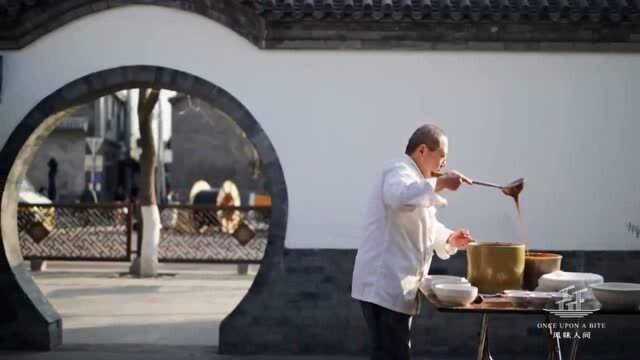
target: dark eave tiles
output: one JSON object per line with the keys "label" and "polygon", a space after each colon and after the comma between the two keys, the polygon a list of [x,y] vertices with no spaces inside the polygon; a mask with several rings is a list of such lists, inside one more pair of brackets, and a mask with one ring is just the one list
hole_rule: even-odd
{"label": "dark eave tiles", "polygon": [[253,6],[259,15],[272,20],[299,20],[303,19],[328,20],[360,20],[393,21],[424,20],[454,22],[503,21],[526,21],[579,22],[583,21],[600,22],[635,22],[640,20],[640,0],[256,0],[244,2],[249,6]]}

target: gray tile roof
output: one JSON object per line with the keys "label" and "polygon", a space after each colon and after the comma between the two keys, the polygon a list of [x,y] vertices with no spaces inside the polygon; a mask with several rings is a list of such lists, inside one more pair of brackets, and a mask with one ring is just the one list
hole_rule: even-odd
{"label": "gray tile roof", "polygon": [[454,21],[458,22],[471,21],[538,21],[571,22],[585,21],[600,22],[621,22],[625,21],[636,22],[640,20],[640,0],[254,0],[253,5],[258,13],[270,19],[300,19],[304,18],[358,20],[362,19],[403,21],[408,20]]}
{"label": "gray tile roof", "polygon": [[[391,20],[395,21],[416,20],[449,21],[463,22],[468,21],[537,21],[570,22],[586,21],[597,22],[640,22],[640,0],[237,0],[238,3],[253,9],[257,14],[268,19],[296,20],[308,18],[328,20],[334,19],[351,20]],[[0,0],[0,22],[18,17],[29,8],[48,5],[57,2],[50,0]]]}
{"label": "gray tile roof", "polygon": [[372,49],[464,49],[479,50],[624,51],[640,52],[640,0],[0,0],[0,49],[20,49],[43,35],[79,18],[110,8],[138,4],[155,5],[179,9],[203,15],[233,30],[260,48],[321,49],[337,48]]}

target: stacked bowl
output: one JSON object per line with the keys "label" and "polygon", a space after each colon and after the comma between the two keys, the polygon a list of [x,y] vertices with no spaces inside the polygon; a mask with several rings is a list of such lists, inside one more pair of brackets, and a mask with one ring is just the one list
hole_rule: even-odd
{"label": "stacked bowl", "polygon": [[428,275],[421,281],[420,290],[427,296],[434,296],[443,304],[451,306],[464,306],[468,305],[475,300],[478,294],[478,288],[470,285],[467,279],[462,277],[447,275]]}
{"label": "stacked bowl", "polygon": [[543,275],[538,281],[538,286],[535,291],[556,292],[572,287],[569,292],[573,293],[587,288],[583,298],[593,298],[593,295],[589,289],[591,285],[600,284],[604,282],[603,276],[592,273],[572,272],[556,271]]}

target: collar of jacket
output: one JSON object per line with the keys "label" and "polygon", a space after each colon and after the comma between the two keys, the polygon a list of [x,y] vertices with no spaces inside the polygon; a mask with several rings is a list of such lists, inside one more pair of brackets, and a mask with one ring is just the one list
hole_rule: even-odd
{"label": "collar of jacket", "polygon": [[[410,166],[415,170],[418,176],[427,180],[433,186],[434,190],[436,186],[436,178],[432,177],[429,178],[424,176],[415,162],[409,155],[404,154],[403,161]],[[435,193],[436,199],[435,206],[442,207],[447,205],[447,200],[439,194]]]}
{"label": "collar of jacket", "polygon": [[417,173],[419,175],[424,178],[424,176],[419,168],[415,162],[409,155],[405,154],[402,155],[404,155],[403,159],[405,163],[409,164]]}

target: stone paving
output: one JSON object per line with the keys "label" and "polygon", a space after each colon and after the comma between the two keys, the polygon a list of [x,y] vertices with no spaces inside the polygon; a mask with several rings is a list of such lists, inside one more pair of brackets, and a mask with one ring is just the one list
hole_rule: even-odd
{"label": "stone paving", "polygon": [[63,344],[134,344],[190,346],[218,346],[218,325],[224,317],[232,311],[246,293],[254,278],[258,266],[251,266],[248,275],[238,275],[236,265],[161,265],[159,278],[137,279],[126,275],[128,263],[90,263],[49,263],[46,271],[34,274],[35,281],[62,317],[64,326]]}
{"label": "stone paving", "polygon": [[258,266],[251,265],[247,275],[238,275],[236,265],[223,265],[161,264],[160,277],[151,279],[136,279],[126,275],[128,263],[77,263],[47,262],[47,271],[34,273],[35,281],[63,318],[64,328],[64,345],[53,352],[39,352],[0,351],[0,359],[23,360],[114,360],[118,359],[145,360],[185,359],[194,360],[228,360],[235,359],[258,360],[293,359],[319,360],[329,357],[334,360],[363,359],[363,357],[333,356],[308,356],[300,357],[276,355],[264,356],[234,356],[218,354],[218,327],[220,322],[242,298],[253,281]]}

